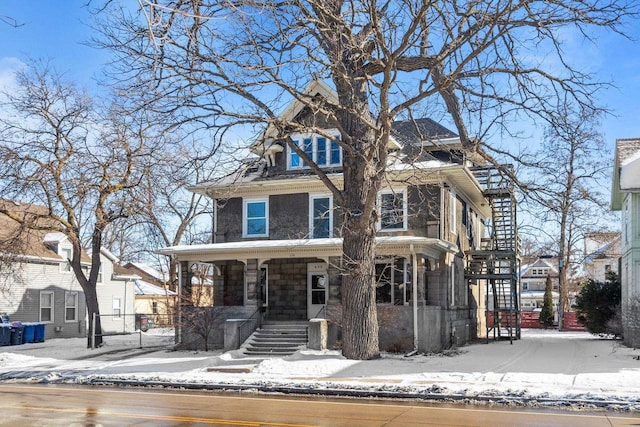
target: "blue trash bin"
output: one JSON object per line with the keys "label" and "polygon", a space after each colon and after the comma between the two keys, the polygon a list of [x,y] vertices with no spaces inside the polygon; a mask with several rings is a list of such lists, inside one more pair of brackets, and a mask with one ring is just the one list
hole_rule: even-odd
{"label": "blue trash bin", "polygon": [[37,342],[44,342],[45,340],[45,323],[41,322],[36,322],[34,323],[35,327],[35,332],[34,341]]}
{"label": "blue trash bin", "polygon": [[6,346],[11,344],[11,325],[7,323],[0,323],[0,346]]}
{"label": "blue trash bin", "polygon": [[22,325],[24,329],[23,328],[22,342],[25,343],[34,343],[35,341],[35,323],[23,323]]}
{"label": "blue trash bin", "polygon": [[12,324],[11,329],[11,345],[18,345],[22,344],[23,336],[23,332],[24,328],[20,322],[17,322]]}

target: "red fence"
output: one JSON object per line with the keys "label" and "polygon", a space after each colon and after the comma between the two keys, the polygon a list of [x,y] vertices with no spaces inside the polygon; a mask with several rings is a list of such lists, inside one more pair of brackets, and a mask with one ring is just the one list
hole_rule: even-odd
{"label": "red fence", "polygon": [[[539,321],[540,311],[521,311],[521,328],[543,328]],[[565,312],[563,319],[563,331],[586,331],[586,328],[577,321],[577,314],[574,312]],[[510,314],[501,312],[500,317],[503,325],[507,325],[507,317]],[[494,325],[493,315],[490,313],[488,320],[488,323],[490,327]],[[513,318],[511,324],[514,324],[515,320]]]}

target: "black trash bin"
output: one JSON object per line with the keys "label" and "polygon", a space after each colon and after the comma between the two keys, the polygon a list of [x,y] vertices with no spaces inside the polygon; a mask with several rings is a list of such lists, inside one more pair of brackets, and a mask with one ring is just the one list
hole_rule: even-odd
{"label": "black trash bin", "polygon": [[18,345],[22,344],[24,328],[21,324],[17,323],[13,323],[11,329],[11,345]]}

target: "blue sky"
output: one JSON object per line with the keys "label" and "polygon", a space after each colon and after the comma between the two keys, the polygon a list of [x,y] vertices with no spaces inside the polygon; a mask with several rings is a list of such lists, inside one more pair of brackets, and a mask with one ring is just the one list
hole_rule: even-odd
{"label": "blue sky", "polygon": [[[0,79],[7,76],[8,70],[16,65],[16,60],[23,61],[30,57],[49,58],[59,71],[64,71],[69,78],[90,89],[95,87],[94,77],[99,77],[101,65],[108,61],[108,54],[84,45],[91,36],[91,18],[84,6],[88,0],[3,0],[0,4],[0,16],[10,16],[23,26],[15,28],[0,22]],[[568,36],[565,48],[570,56],[602,80],[612,81],[619,89],[610,89],[601,95],[601,102],[611,109],[616,116],[606,117],[603,122],[602,131],[611,148],[616,138],[640,137],[640,42],[626,40],[619,36],[601,34],[596,48],[582,41],[576,31]],[[634,21],[625,31],[640,40],[640,21]]]}

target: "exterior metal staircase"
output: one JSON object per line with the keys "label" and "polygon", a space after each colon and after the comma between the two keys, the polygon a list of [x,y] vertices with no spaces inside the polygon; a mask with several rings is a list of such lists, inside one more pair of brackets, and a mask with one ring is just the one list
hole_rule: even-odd
{"label": "exterior metal staircase", "polygon": [[244,354],[248,356],[267,357],[291,355],[302,348],[306,348],[308,336],[308,322],[283,322],[265,321],[261,328],[256,330],[245,342],[242,347]]}
{"label": "exterior metal staircase", "polygon": [[466,274],[467,279],[476,282],[482,280],[486,285],[486,338],[514,340],[521,338],[520,288],[518,280],[519,261],[519,240],[517,232],[516,203],[513,182],[510,178],[513,170],[509,165],[501,168],[474,168],[473,172],[483,189],[483,193],[489,202],[492,210],[492,218],[489,239],[483,240],[482,248],[470,250]]}

